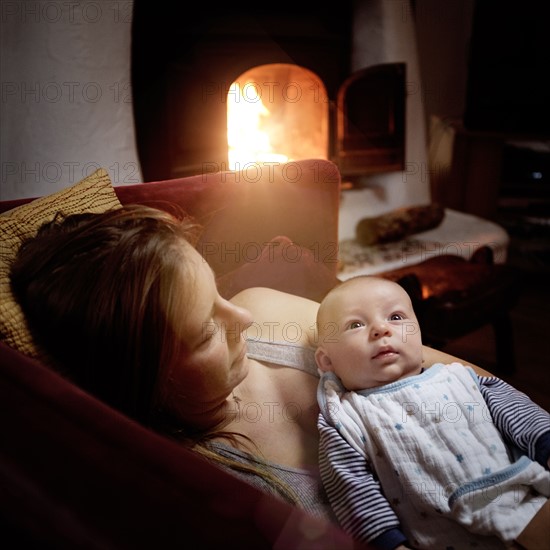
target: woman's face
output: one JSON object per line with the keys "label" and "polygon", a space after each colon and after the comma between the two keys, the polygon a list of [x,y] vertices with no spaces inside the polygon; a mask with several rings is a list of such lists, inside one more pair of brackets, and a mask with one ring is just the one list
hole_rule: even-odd
{"label": "woman's face", "polygon": [[199,427],[205,427],[219,421],[216,414],[224,408],[227,398],[235,387],[248,375],[247,345],[242,333],[252,324],[252,318],[250,312],[234,305],[220,296],[217,289],[213,272],[208,264],[194,248],[186,253],[185,285],[191,290],[186,293],[188,300],[184,300],[182,311],[183,322],[178,323],[181,328],[183,344],[181,357],[177,358],[165,378],[162,391],[170,409],[188,424]]}

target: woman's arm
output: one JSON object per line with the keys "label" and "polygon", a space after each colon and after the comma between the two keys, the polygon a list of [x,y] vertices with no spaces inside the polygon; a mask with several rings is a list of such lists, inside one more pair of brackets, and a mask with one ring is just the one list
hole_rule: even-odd
{"label": "woman's arm", "polygon": [[481,368],[476,365],[441,351],[431,348],[427,346],[423,346],[424,367],[427,368],[437,363],[449,364],[453,362],[457,362],[469,366],[480,376],[484,376],[491,377],[495,375]]}

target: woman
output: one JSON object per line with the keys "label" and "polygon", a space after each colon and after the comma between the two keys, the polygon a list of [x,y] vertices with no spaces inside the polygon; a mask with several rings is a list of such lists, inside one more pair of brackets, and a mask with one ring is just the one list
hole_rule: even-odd
{"label": "woman", "polygon": [[[264,288],[245,290],[228,302],[219,295],[212,270],[192,245],[197,228],[186,221],[179,221],[164,212],[141,206],[128,206],[103,214],[70,216],[45,225],[36,237],[23,245],[13,266],[11,276],[13,290],[20,303],[37,344],[49,354],[56,365],[82,387],[142,423],[175,438],[254,483],[294,501],[316,515],[331,515],[318,480],[317,452],[318,446],[316,389],[318,380],[314,361],[316,302]],[[491,385],[496,408],[507,409],[512,398],[521,403],[528,399],[501,383]],[[424,355],[427,364],[452,361],[450,356],[426,347]]]}

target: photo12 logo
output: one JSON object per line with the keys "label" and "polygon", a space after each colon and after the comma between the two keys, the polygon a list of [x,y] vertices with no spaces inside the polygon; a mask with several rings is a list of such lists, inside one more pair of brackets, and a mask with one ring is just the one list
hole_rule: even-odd
{"label": "photo12 logo", "polygon": [[112,184],[127,184],[140,182],[140,170],[137,162],[115,162],[107,166],[102,166],[96,162],[88,162],[84,163],[71,161],[57,162],[50,161],[41,163],[37,162],[32,163],[20,162],[1,162],[1,182],[14,181],[18,183],[41,183],[54,184],[63,183],[67,185],[71,185],[89,176],[100,168],[108,170]]}
{"label": "photo12 logo", "polygon": [[11,23],[17,22],[27,24],[52,24],[60,22],[77,25],[98,23],[102,21],[108,21],[116,23],[130,24],[132,20],[133,2],[128,0],[113,1],[63,0],[2,0],[0,4],[1,8],[0,14],[2,22]]}
{"label": "photo12 logo", "polygon": [[41,82],[37,81],[30,82],[24,81],[6,81],[1,83],[1,102],[8,104],[37,104],[41,103],[54,104],[62,103],[69,104],[85,104],[89,103],[96,104],[102,100],[111,102],[115,104],[122,103],[132,104],[132,91],[130,82],[126,80],[121,82],[103,83],[92,81],[85,82],[71,81],[58,82],[54,81]]}

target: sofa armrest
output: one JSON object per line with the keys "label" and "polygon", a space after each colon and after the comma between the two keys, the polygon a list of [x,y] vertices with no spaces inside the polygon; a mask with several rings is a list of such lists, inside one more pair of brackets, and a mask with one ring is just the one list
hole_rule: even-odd
{"label": "sofa armrest", "polygon": [[256,165],[242,172],[213,172],[178,179],[115,187],[117,195],[122,203],[142,203],[171,211],[180,208],[197,220],[205,228],[197,247],[219,277],[242,265],[259,260],[262,248],[274,238],[283,235],[298,245],[310,250],[317,261],[323,264],[336,276],[337,268],[339,200],[340,194],[340,174],[335,164],[324,159],[309,159],[284,164]]}
{"label": "sofa armrest", "polygon": [[309,516],[304,512],[260,491],[169,440],[137,424],[83,391],[51,370],[0,342],[0,388],[2,448],[0,455],[0,514],[2,518],[3,535],[30,547],[65,548],[185,548],[194,542],[203,548],[221,548],[229,541],[241,548],[353,548],[350,539],[330,523]]}

